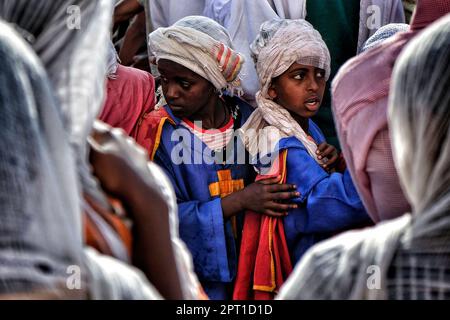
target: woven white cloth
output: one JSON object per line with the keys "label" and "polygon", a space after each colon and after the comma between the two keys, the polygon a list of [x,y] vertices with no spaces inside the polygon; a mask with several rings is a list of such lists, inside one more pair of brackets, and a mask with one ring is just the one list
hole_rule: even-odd
{"label": "woven white cloth", "polygon": [[[316,154],[317,146],[314,142],[307,138],[307,134],[293,118],[288,110],[271,100],[268,91],[273,78],[281,75],[295,62],[306,65],[317,67],[325,70],[325,78],[328,79],[330,74],[330,55],[327,47],[319,33],[306,20],[287,20],[273,19],[262,24],[260,34],[251,46],[252,54],[257,61],[256,65],[261,89],[256,93],[257,108],[241,129],[241,134],[248,150],[252,156],[266,152],[271,150],[261,150],[260,146],[274,146],[281,138],[294,136],[302,142],[311,156],[319,162]],[[250,139],[246,133],[256,129],[258,133],[258,139]],[[264,143],[260,144],[261,138]]]}

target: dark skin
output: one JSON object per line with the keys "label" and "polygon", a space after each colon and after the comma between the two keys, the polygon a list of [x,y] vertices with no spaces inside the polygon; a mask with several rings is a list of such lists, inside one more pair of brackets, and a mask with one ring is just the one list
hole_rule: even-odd
{"label": "dark skin", "polygon": [[135,18],[131,23],[126,32],[124,36],[123,43],[119,53],[119,57],[123,65],[128,66],[132,65],[135,61],[134,58],[136,54],[146,41],[146,19],[145,12],[142,11],[141,13],[137,14]]}
{"label": "dark skin", "polygon": [[122,0],[115,5],[114,12],[113,20],[115,24],[126,21],[130,19],[137,14],[143,11],[144,7],[141,6],[137,0]]}
{"label": "dark skin", "polygon": [[[307,134],[309,131],[309,119],[316,114],[319,109],[324,93],[326,83],[325,78],[325,71],[322,69],[296,63],[293,63],[288,70],[278,77],[273,79],[270,87],[268,93],[272,100],[289,111],[292,116]],[[321,166],[328,171],[334,168],[337,163],[338,155],[336,148],[324,142],[318,146],[317,153],[318,159],[322,159],[326,163]]]}
{"label": "dark skin", "polygon": [[[219,96],[213,85],[205,79],[184,66],[170,60],[160,59],[158,63],[158,69],[161,75],[161,83],[165,99],[174,115],[180,118],[186,118],[191,121],[202,121],[203,129],[215,129],[219,128],[229,121],[231,115],[225,103]],[[278,184],[281,178],[277,177],[272,179],[263,180],[249,185],[241,190],[222,198],[222,208],[224,219],[228,219],[245,210],[250,210],[271,216],[285,216],[289,210],[294,209],[298,206],[291,203],[280,203],[281,201],[286,202],[301,195],[296,190],[296,186],[289,184]]]}
{"label": "dark skin", "polygon": [[[170,234],[168,213],[169,209],[164,199],[156,188],[148,183],[130,161],[143,156],[145,157],[145,153],[139,154],[137,147],[129,147],[136,143],[130,138],[124,139],[125,133],[117,129],[113,135],[106,127],[96,127],[93,132],[89,141],[90,147],[90,160],[94,174],[100,182],[103,189],[109,194],[122,201],[134,223],[133,254],[134,259],[133,263],[142,270],[149,280],[158,290],[164,298],[178,300],[183,298],[180,281],[178,275]],[[122,135],[120,140],[117,135]]]}

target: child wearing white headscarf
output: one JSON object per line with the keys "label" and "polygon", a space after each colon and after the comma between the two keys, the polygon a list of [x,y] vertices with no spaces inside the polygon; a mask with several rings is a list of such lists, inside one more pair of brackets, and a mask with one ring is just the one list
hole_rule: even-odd
{"label": "child wearing white headscarf", "polygon": [[[331,171],[338,157],[334,148],[327,145],[322,132],[310,118],[319,108],[326,81],[330,74],[330,55],[326,46],[319,33],[306,20],[285,20],[273,19],[262,24],[260,33],[251,46],[261,89],[256,93],[257,108],[241,130],[246,146],[253,158],[262,177],[267,176],[267,160],[272,165],[278,157],[283,156],[286,183],[295,184],[300,195],[295,201],[299,208],[290,210],[284,219],[284,230],[292,262],[296,263],[310,246],[338,232],[369,223],[369,219],[361,202],[347,169],[341,173]],[[256,129],[257,140],[253,135]],[[273,171],[273,165],[269,172]]]}
{"label": "child wearing white headscarf", "polygon": [[292,185],[279,185],[267,189],[261,184],[254,183],[254,170],[246,160],[246,151],[240,142],[235,143],[235,132],[248,118],[254,109],[239,98],[240,92],[239,74],[243,60],[242,56],[234,50],[228,32],[216,22],[206,17],[192,16],[181,19],[171,27],[157,29],[149,35],[149,47],[156,59],[161,76],[162,89],[167,104],[144,116],[136,140],[147,149],[155,162],[164,168],[174,186],[179,210],[180,234],[192,253],[196,272],[206,292],[211,299],[229,299],[236,273],[237,247],[240,236],[240,221],[244,210],[250,208],[256,211],[283,209],[289,205],[276,203],[271,197],[292,198]]}

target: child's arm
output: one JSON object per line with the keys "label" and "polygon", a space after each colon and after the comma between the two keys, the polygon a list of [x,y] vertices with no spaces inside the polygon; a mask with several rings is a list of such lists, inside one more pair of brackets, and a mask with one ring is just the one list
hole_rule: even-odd
{"label": "child's arm", "polygon": [[347,170],[343,174],[339,173],[327,174],[321,167],[304,149],[291,149],[289,156],[292,157],[290,161],[291,165],[288,168],[288,174],[287,181],[297,185],[301,194],[300,199],[299,208],[290,214],[291,219],[295,219],[295,226],[299,233],[320,233],[337,232],[371,222],[362,203],[355,187]]}

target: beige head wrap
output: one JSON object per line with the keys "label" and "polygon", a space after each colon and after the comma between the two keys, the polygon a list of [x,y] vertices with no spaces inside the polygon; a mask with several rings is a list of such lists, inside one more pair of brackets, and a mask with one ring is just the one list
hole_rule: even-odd
{"label": "beige head wrap", "polygon": [[233,50],[230,38],[226,30],[216,22],[208,18],[199,16],[189,16],[180,20],[172,26],[167,28],[159,28],[149,35],[149,46],[152,53],[156,56],[157,60],[162,59],[170,60],[180,64],[198,74],[213,84],[217,90],[226,90],[232,94],[236,93],[241,96],[240,82],[238,76],[244,60],[243,56]]}
{"label": "beige head wrap", "polygon": [[[260,33],[251,46],[252,54],[255,61],[261,89],[257,92],[256,97],[258,107],[242,128],[245,144],[251,155],[267,152],[262,146],[274,146],[281,138],[295,136],[305,145],[310,155],[317,160],[315,152],[317,148],[316,144],[307,138],[307,135],[286,109],[271,100],[267,93],[273,78],[281,75],[295,62],[324,69],[327,81],[330,75],[330,55],[328,49],[321,36],[306,20],[286,20],[273,19],[262,24]],[[250,129],[257,130],[259,139],[251,139],[245,133]],[[258,146],[258,140],[260,141],[260,146]],[[261,139],[265,142],[261,144]]]}

